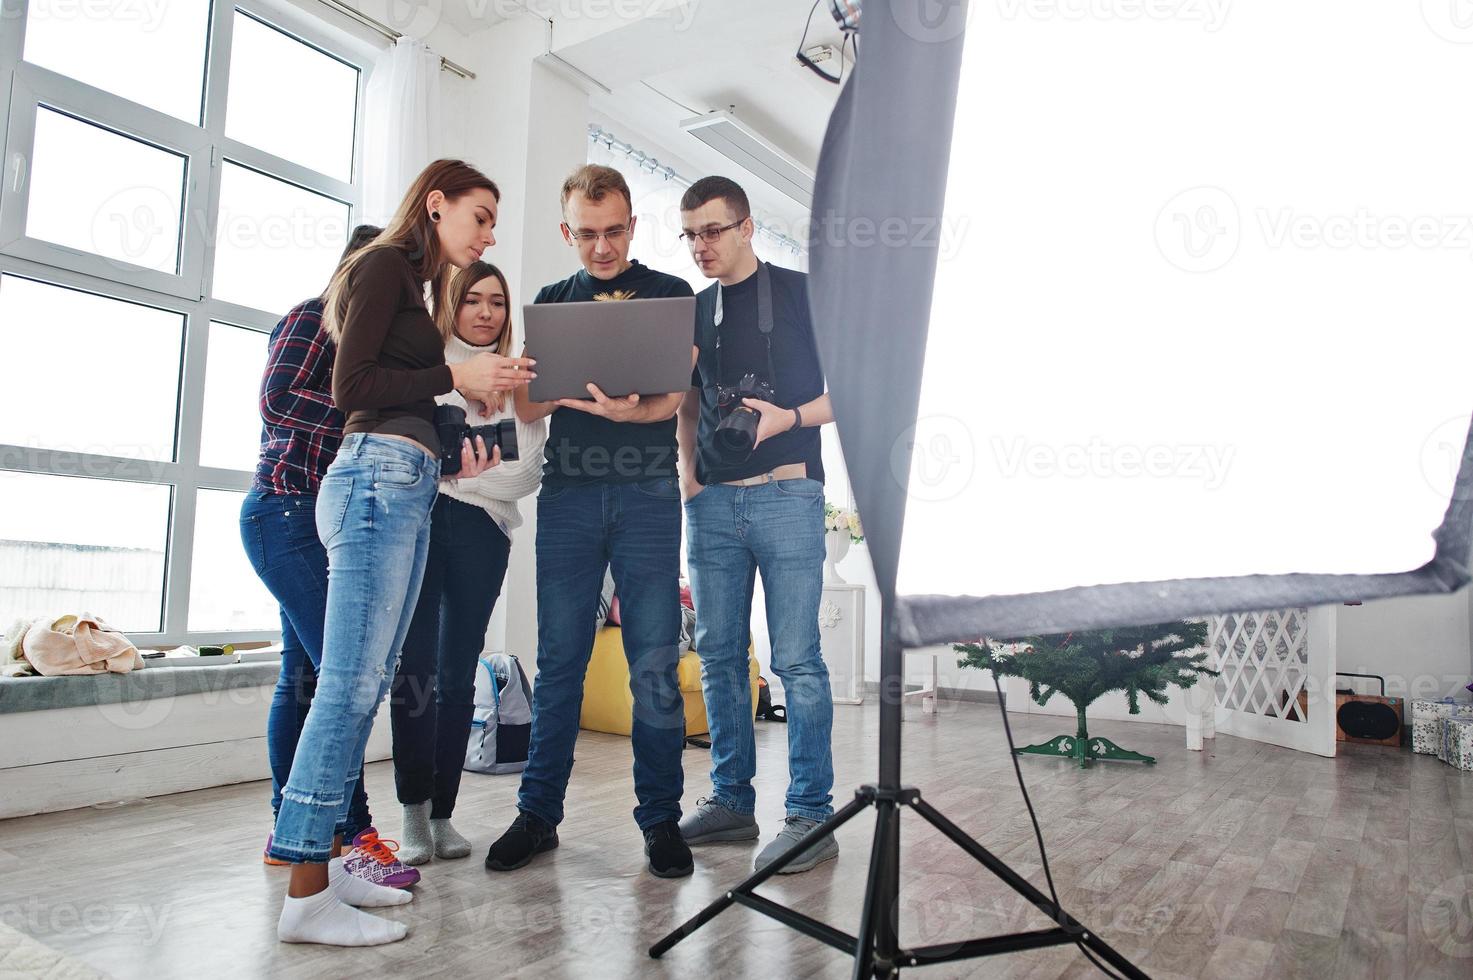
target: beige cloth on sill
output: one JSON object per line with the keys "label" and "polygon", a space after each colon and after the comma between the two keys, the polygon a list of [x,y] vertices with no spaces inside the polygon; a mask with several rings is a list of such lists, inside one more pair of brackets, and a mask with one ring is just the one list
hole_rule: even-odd
{"label": "beige cloth on sill", "polygon": [[22,640],[30,625],[26,620],[18,619],[9,626],[5,633],[3,643],[0,643],[0,677],[26,676],[35,674],[34,668],[25,660],[22,650]]}
{"label": "beige cloth on sill", "polygon": [[22,651],[26,659],[38,673],[47,676],[89,674],[108,672],[124,673],[144,666],[141,655],[125,635],[112,628],[98,617],[84,613],[77,615],[70,614],[54,619],[43,619],[32,622],[22,641]]}

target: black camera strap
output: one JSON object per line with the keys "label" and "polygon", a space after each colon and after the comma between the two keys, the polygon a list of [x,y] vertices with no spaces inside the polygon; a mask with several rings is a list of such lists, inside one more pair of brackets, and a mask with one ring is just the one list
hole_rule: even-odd
{"label": "black camera strap", "polygon": [[[765,341],[767,364],[767,380],[775,392],[777,387],[777,378],[772,355],[772,342],[771,337],[775,324],[773,309],[771,280],[768,264],[759,260],[757,274],[758,329]],[[723,286],[718,282],[713,322],[715,327],[716,379],[717,384],[725,384],[720,327],[724,319]]]}

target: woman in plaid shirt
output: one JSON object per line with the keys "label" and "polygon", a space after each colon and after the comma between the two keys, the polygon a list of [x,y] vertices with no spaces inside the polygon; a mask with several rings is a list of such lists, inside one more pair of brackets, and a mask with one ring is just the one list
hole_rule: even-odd
{"label": "woman in plaid shirt", "polygon": [[[279,603],[282,634],[282,665],[267,717],[267,751],[272,774],[272,810],[278,811],[300,735],[315,691],[321,656],[329,561],[316,529],[315,506],[320,481],[341,444],[344,419],[333,403],[331,384],[335,347],[322,328],[323,300],[316,296],[293,307],[272,330],[259,399],[262,422],[261,449],[252,488],[243,505],[240,518],[242,542],[256,572]],[[344,860],[347,870],[377,884],[403,888],[419,880],[420,872],[398,861],[388,846],[378,841],[360,771],[354,790],[346,836],[355,846]],[[355,227],[341,260],[375,239],[382,229],[368,224]],[[286,865],[266,854],[265,864]]]}

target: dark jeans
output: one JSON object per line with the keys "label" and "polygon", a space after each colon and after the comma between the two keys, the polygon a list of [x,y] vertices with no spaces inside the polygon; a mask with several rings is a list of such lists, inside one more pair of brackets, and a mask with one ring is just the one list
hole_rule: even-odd
{"label": "dark jeans", "polygon": [[[279,604],[283,643],[280,671],[269,709],[267,724],[267,752],[272,775],[272,813],[279,812],[282,788],[288,780],[298,741],[316,690],[322,647],[328,576],[327,554],[318,537],[315,518],[316,496],[248,493],[240,513],[241,540],[254,570]],[[361,771],[354,788],[345,838],[349,839],[372,823]]]}
{"label": "dark jeans", "polygon": [[423,581],[391,691],[390,706],[397,795],[403,805],[432,801],[431,819],[449,819],[456,803],[472,717],[475,675],[491,614],[503,584],[511,545],[508,538],[485,509],[439,494],[433,507],[429,549]]}
{"label": "dark jeans", "polygon": [[538,648],[529,759],[521,781],[517,806],[556,826],[563,819],[563,802],[574,759],[585,676],[594,641],[595,617],[606,568],[611,566],[620,602],[624,651],[630,665],[630,685],[634,700],[632,738],[636,806],[633,816],[642,830],[679,817],[683,782],[684,711],[676,674],[679,653],[680,609],[678,588],[681,505],[677,483],[672,477],[631,483],[544,487],[538,499],[537,540]]}

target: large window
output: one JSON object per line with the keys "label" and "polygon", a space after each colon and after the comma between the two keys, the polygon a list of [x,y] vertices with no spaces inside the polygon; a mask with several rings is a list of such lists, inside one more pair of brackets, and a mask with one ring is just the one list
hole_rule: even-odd
{"label": "large window", "polygon": [[237,514],[252,477],[259,436],[257,393],[269,330],[289,307],[322,290],[345,241],[357,205],[364,70],[296,7],[273,0],[187,0],[157,6],[8,0],[0,37],[0,78],[5,84],[4,173],[0,196],[0,360],[7,368],[0,394],[0,628],[14,619],[90,611],[147,643],[265,639],[280,629],[275,605],[252,572],[240,542]]}

